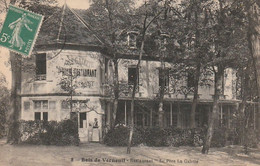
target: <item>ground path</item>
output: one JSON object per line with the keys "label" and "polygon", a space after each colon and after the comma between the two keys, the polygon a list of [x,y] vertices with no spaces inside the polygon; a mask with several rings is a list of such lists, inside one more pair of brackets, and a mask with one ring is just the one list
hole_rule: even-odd
{"label": "ground path", "polygon": [[152,165],[166,165],[187,166],[200,165],[204,166],[219,165],[237,166],[260,165],[260,149],[251,149],[251,155],[244,155],[242,152],[242,147],[236,146],[221,148],[211,148],[208,155],[204,155],[200,153],[201,147],[151,147],[141,146],[132,148],[132,153],[129,155],[126,154],[126,147],[108,147],[104,145],[95,143],[85,144],[78,146],[48,146],[38,145],[40,146],[32,145],[12,145],[6,144],[4,139],[0,139],[0,166],[49,166],[47,165],[56,166],[80,166],[97,165],[104,166],[115,165],[119,166],[124,165],[133,165],[131,166],[141,165],[145,166]]}

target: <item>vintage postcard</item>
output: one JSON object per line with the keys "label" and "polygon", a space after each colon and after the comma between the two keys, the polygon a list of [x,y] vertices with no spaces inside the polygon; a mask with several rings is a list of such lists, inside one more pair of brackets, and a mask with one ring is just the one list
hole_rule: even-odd
{"label": "vintage postcard", "polygon": [[214,165],[239,166],[260,165],[260,72],[259,68],[260,48],[260,2],[252,0],[120,0],[36,0],[0,0],[0,23],[2,27],[0,35],[0,166],[33,166],[37,165],[52,166],[123,165],[158,166],[203,166]]}

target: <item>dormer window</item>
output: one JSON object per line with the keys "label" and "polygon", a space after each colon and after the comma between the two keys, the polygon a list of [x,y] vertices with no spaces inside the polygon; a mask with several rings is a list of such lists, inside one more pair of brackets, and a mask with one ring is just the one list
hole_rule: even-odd
{"label": "dormer window", "polygon": [[165,32],[160,32],[160,49],[161,51],[165,51],[166,50],[167,40],[169,37],[169,35]]}
{"label": "dormer window", "polygon": [[254,14],[258,14],[258,8],[256,4],[255,4],[253,8]]}
{"label": "dormer window", "polygon": [[127,37],[128,45],[131,49],[135,49],[136,47],[136,41],[138,33],[139,32],[134,31],[130,31],[127,33]]}

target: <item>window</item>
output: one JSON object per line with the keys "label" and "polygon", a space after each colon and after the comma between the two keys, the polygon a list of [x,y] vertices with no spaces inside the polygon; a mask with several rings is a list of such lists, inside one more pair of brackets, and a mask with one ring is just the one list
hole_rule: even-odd
{"label": "window", "polygon": [[136,43],[137,35],[138,33],[134,31],[131,31],[127,33],[128,35],[128,46],[131,48],[136,48]]}
{"label": "window", "polygon": [[34,109],[41,109],[41,101],[34,101]]}
{"label": "window", "polygon": [[42,53],[44,54],[37,54],[36,57],[36,80],[46,80],[46,53]]}
{"label": "window", "polygon": [[194,79],[195,81],[194,74],[190,72],[189,71],[187,78],[187,87],[191,88],[194,87]]}
{"label": "window", "polygon": [[46,100],[47,101],[42,101],[42,108],[44,109],[48,109],[48,101]]}
{"label": "window", "polygon": [[[87,108],[87,104],[89,100],[72,100],[72,108],[79,109],[85,109]],[[61,104],[62,109],[70,109],[70,105],[71,105],[70,101],[64,100],[63,100]]]}
{"label": "window", "polygon": [[129,85],[133,85],[134,84],[136,79],[137,79],[138,84],[139,82],[139,73],[138,69],[135,68],[137,67],[132,67],[128,68],[128,83]]}
{"label": "window", "polygon": [[44,121],[48,121],[48,112],[43,112],[43,119]]}
{"label": "window", "polygon": [[166,49],[167,43],[167,39],[164,35],[160,41],[160,49],[161,51],[165,51]]}
{"label": "window", "polygon": [[225,93],[225,82],[227,78],[227,74],[225,71],[221,77],[222,81],[221,94],[224,95]]}
{"label": "window", "polygon": [[[48,121],[48,112],[34,112],[34,118],[35,120],[44,120],[44,121]],[[42,116],[41,115],[42,115]],[[41,117],[42,117],[42,118]]]}
{"label": "window", "polygon": [[30,108],[30,102],[24,102],[24,110],[29,110]]}
{"label": "window", "polygon": [[84,113],[80,113],[80,128],[83,128],[83,123],[85,119],[86,121],[86,112],[82,112]]}
{"label": "window", "polygon": [[34,119],[37,120],[41,120],[41,112],[35,112],[34,115]]}
{"label": "window", "polygon": [[56,109],[56,101],[49,101],[49,109]]}
{"label": "window", "polygon": [[168,87],[169,85],[169,70],[167,69],[164,70],[164,73],[162,69],[159,69],[159,86],[161,87],[163,84],[164,81],[164,87]]}
{"label": "window", "polygon": [[105,74],[109,73],[108,72],[109,59],[107,58],[105,58],[105,63],[104,61],[105,65]]}
{"label": "window", "polygon": [[43,109],[48,109],[48,100],[37,100],[32,102],[34,102],[34,109],[40,110]]}

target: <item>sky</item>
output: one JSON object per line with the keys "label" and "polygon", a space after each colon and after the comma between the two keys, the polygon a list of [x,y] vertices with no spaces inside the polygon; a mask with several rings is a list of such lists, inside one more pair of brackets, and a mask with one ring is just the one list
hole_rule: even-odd
{"label": "sky", "polygon": [[[86,9],[89,8],[91,0],[61,0],[57,0],[60,5],[62,6],[64,3],[66,1],[67,5],[71,7],[72,8],[82,9]],[[136,4],[137,6],[141,4],[144,0],[135,0],[136,2]]]}
{"label": "sky", "polygon": [[[8,49],[4,48],[5,47],[0,46],[0,72],[3,73],[6,77],[7,82],[7,86],[10,90],[11,86],[11,75],[10,64],[8,63],[9,57],[9,53]],[[90,5],[91,0],[66,0],[67,5],[72,8],[81,9],[88,9]],[[0,23],[2,24],[4,20],[6,13],[1,13],[0,16]],[[138,6],[145,0],[135,0],[136,2],[136,6]],[[65,2],[65,0],[57,0],[60,6],[62,6]],[[0,6],[3,7],[3,3],[0,3]],[[7,0],[7,2],[8,4],[10,0]]]}
{"label": "sky", "polygon": [[66,1],[67,5],[71,7],[72,8],[82,9],[86,9],[89,8],[90,2],[89,4],[90,0],[62,0],[58,0],[58,3],[62,6],[65,2]]}

